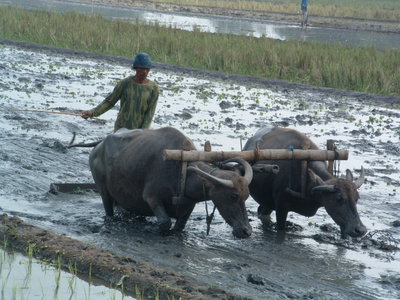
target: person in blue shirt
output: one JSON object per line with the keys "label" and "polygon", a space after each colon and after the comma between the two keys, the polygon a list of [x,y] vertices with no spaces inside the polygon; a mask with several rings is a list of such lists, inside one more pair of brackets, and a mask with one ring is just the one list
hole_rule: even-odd
{"label": "person in blue shirt", "polygon": [[303,28],[307,26],[308,16],[308,0],[301,0],[301,10],[303,15],[302,24],[301,24]]}

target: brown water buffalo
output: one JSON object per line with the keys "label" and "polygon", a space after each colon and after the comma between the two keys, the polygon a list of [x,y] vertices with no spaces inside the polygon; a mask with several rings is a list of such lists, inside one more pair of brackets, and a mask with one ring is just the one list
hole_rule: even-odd
{"label": "brown water buffalo", "polygon": [[[261,161],[257,163],[278,164],[280,172],[276,175],[272,175],[264,173],[254,173],[253,180],[250,185],[250,195],[259,203],[258,214],[263,223],[270,222],[270,214],[275,209],[278,230],[285,229],[288,212],[292,211],[305,216],[314,216],[320,207],[325,207],[327,212],[340,227],[342,237],[349,235],[353,237],[363,236],[367,231],[359,217],[356,205],[359,198],[357,189],[364,183],[364,171],[362,167],[359,180],[353,181],[353,176],[350,170],[346,170],[346,178],[336,178],[328,172],[326,163],[322,161],[312,161],[308,162],[306,195],[301,197],[301,162],[293,160],[276,160],[274,161]],[[293,129],[276,127],[274,128],[264,128],[260,130],[246,143],[244,150],[253,150],[257,146],[261,149],[287,149],[292,146],[296,149],[302,149],[302,145],[309,144],[310,149],[319,149],[306,135]]]}
{"label": "brown water buffalo", "polygon": [[89,160],[91,171],[97,187],[100,192],[107,216],[113,216],[115,203],[127,210],[140,215],[151,216],[155,214],[161,231],[168,232],[171,226],[171,217],[176,219],[173,231],[182,231],[196,203],[211,199],[226,222],[233,227],[233,233],[236,237],[243,238],[250,236],[252,231],[245,206],[245,201],[249,195],[249,190],[248,186],[252,179],[253,173],[250,164],[241,159],[233,159],[243,166],[245,171],[243,176],[239,175],[232,171],[222,170],[211,164],[203,162],[189,162],[184,194],[177,203],[172,199],[178,195],[181,170],[181,162],[163,160],[163,150],[168,149],[176,149],[195,150],[195,147],[190,139],[174,128],[167,127],[155,130],[129,130],[123,129],[106,137],[103,141],[92,150]]}

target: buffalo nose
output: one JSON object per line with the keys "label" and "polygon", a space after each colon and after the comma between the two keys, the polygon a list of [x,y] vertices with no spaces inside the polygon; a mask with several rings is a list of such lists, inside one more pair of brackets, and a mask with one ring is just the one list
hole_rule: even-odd
{"label": "buffalo nose", "polygon": [[362,226],[355,229],[356,236],[362,236],[366,234],[367,230],[365,226]]}
{"label": "buffalo nose", "polygon": [[365,235],[367,231],[366,227],[363,225],[359,226],[358,225],[355,229],[350,232],[348,232],[348,236],[349,235],[352,237],[361,237]]}
{"label": "buffalo nose", "polygon": [[238,230],[235,230],[233,233],[235,237],[240,238],[245,238],[249,237],[252,233],[252,228],[250,227],[244,227]]}

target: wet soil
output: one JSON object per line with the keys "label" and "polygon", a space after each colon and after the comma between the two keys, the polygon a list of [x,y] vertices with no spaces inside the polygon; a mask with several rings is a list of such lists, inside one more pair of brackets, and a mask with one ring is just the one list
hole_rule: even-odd
{"label": "wet soil", "polygon": [[[173,12],[196,14],[216,15],[241,19],[263,20],[274,21],[297,24],[301,23],[301,18],[300,14],[287,13],[283,12],[261,11],[243,10],[215,7],[210,7],[198,5],[185,5],[169,3],[162,3],[154,1],[120,0],[97,0],[94,2],[103,3],[110,3],[118,5],[125,5],[135,7],[158,10]],[[315,15],[311,13],[309,16],[309,23],[311,26],[318,27],[342,29],[361,30],[366,31],[387,32],[400,33],[400,22],[397,20],[380,20],[344,17],[330,17]],[[90,2],[90,0],[80,0]]]}
{"label": "wet soil", "polygon": [[104,220],[104,211],[99,195],[92,190],[77,190],[71,193],[48,193],[50,184],[56,182],[92,182],[87,160],[91,149],[83,148],[66,149],[73,132],[77,132],[76,142],[98,140],[111,132],[116,109],[102,116],[107,122],[89,121],[71,116],[17,112],[13,110],[25,108],[78,112],[91,106],[109,92],[116,81],[123,77],[122,70],[131,64],[131,59],[50,47],[22,42],[0,40],[2,60],[0,71],[2,75],[0,112],[0,212],[19,218],[2,216],[0,230],[17,249],[24,251],[29,243],[34,243],[37,255],[54,260],[62,252],[66,264],[77,262],[81,274],[87,274],[90,265],[97,270],[92,275],[115,285],[122,279],[126,288],[131,289],[138,285],[151,294],[158,289],[163,296],[172,295],[186,299],[363,299],[398,299],[400,295],[399,215],[400,169],[398,157],[400,133],[400,98],[315,87],[285,82],[156,64],[156,68],[151,74],[156,77],[162,90],[154,122],[156,127],[171,125],[181,129],[198,144],[209,138],[213,147],[227,149],[266,123],[300,128],[320,142],[331,136],[342,141],[341,146],[351,150],[350,168],[357,173],[361,164],[367,171],[367,182],[362,188],[358,207],[361,218],[370,231],[361,239],[340,239],[339,229],[323,211],[311,218],[290,214],[291,227],[284,239],[272,228],[264,229],[257,218],[257,205],[250,199],[246,202],[254,233],[249,239],[241,240],[233,238],[229,227],[219,215],[215,216],[209,237],[205,232],[206,226],[204,205],[197,205],[182,236],[160,236],[154,219],[118,213],[113,221]]}

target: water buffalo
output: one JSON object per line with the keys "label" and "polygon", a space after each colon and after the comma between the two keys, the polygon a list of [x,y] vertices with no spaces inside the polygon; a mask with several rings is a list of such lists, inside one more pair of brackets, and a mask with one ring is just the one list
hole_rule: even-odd
{"label": "water buffalo", "polygon": [[[364,183],[364,171],[361,167],[361,174],[358,180],[353,181],[353,176],[350,170],[346,170],[346,178],[336,178],[329,173],[325,161],[308,161],[307,178],[307,184],[305,196],[300,193],[301,187],[301,162],[293,160],[276,160],[274,161],[261,161],[257,163],[278,164],[280,172],[276,175],[272,175],[265,173],[255,173],[250,186],[250,194],[259,205],[258,214],[263,223],[270,223],[270,214],[275,209],[278,230],[285,229],[288,212],[292,211],[305,216],[314,216],[320,207],[325,207],[327,212],[340,227],[342,239],[348,235],[355,237],[363,236],[367,231],[359,217],[356,206],[359,196],[357,189]],[[246,144],[243,150],[254,150],[257,146],[261,149],[287,149],[292,146],[296,149],[302,149],[303,145],[308,144],[311,149],[319,149],[306,135],[293,129],[276,127],[260,129]]]}
{"label": "water buffalo", "polygon": [[192,150],[196,149],[192,141],[178,130],[170,127],[153,130],[132,130],[122,129],[108,136],[91,151],[89,161],[91,171],[97,187],[100,192],[105,210],[107,216],[113,216],[115,203],[127,210],[140,215],[150,216],[156,215],[161,232],[169,232],[171,225],[171,217],[176,219],[173,231],[178,232],[182,231],[196,203],[207,199],[211,199],[226,222],[233,227],[233,235],[239,238],[244,238],[250,236],[252,231],[245,206],[245,201],[249,195],[249,184],[252,180],[253,172],[249,163],[241,159],[233,159],[244,167],[245,171],[243,177],[232,171],[222,170],[211,164],[203,162],[190,162],[188,165],[186,183],[183,197],[178,202],[172,201],[178,194],[182,162],[163,160],[163,150],[168,149],[179,149]]}

